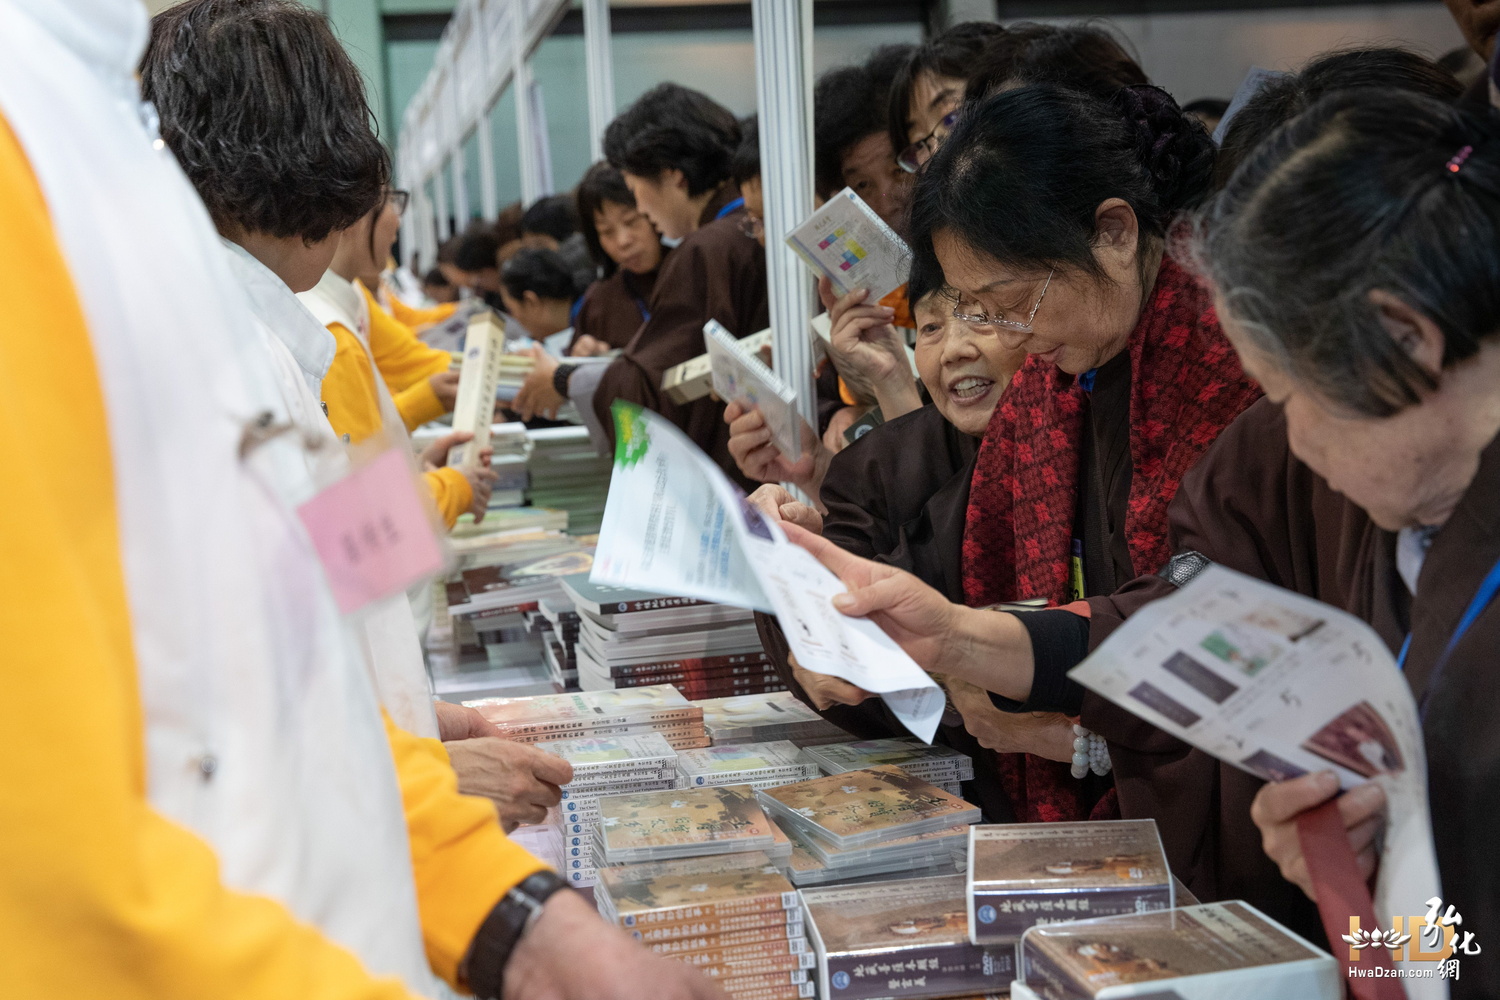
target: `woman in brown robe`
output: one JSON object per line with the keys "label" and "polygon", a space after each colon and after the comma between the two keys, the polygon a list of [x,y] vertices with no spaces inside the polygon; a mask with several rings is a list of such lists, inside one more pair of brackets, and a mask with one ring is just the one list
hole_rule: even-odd
{"label": "woman in brown robe", "polygon": [[[1496,277],[1500,229],[1500,132],[1495,123],[1432,99],[1393,91],[1353,91],[1326,98],[1252,155],[1204,216],[1199,243],[1229,335],[1270,398],[1243,414],[1185,481],[1171,512],[1178,554],[1163,571],[1076,610],[1082,646],[1036,648],[1013,616],[960,609],[890,569],[855,563],[815,539],[799,535],[857,590],[843,610],[900,626],[905,647],[928,668],[956,672],[1029,706],[1063,707],[1074,699],[1111,742],[1124,811],[1157,817],[1174,867],[1200,896],[1258,899],[1277,918],[1306,930],[1311,911],[1275,872],[1310,888],[1293,825],[1296,814],[1336,794],[1315,775],[1266,786],[1077,691],[1064,672],[1136,607],[1167,592],[1210,559],[1338,606],[1367,620],[1401,658],[1423,716],[1430,800],[1444,900],[1475,930],[1500,925],[1500,872],[1490,860],[1500,782],[1500,728],[1495,725],[1494,651],[1500,644],[1500,569],[1500,283]],[[1366,787],[1342,796],[1340,809],[1365,870],[1372,871],[1383,800]],[[1500,995],[1500,959],[1482,946],[1460,955],[1461,975],[1449,984],[1454,998]]]}
{"label": "woman in brown robe", "polygon": [[740,126],[732,113],[702,94],[674,84],[663,84],[647,92],[609,125],[604,148],[611,164],[621,171],[640,208],[663,236],[682,241],[663,264],[646,307],[650,315],[629,340],[622,354],[607,365],[558,366],[549,387],[536,386],[535,409],[544,410],[572,398],[603,448],[613,450],[612,402],[622,399],[656,411],[676,424],[732,477],[748,485],[729,455],[723,403],[708,397],[679,405],[661,393],[665,370],[704,353],[703,325],[712,318],[738,337],[754,334],[769,324],[764,249],[742,231],[743,203],[730,173],[731,159],[740,139]]}
{"label": "woman in brown robe", "polygon": [[591,167],[578,186],[576,196],[580,230],[601,277],[587,289],[574,321],[575,337],[568,354],[601,354],[611,349],[624,349],[651,314],[648,303],[667,250],[649,219],[639,212],[635,199],[618,170],[603,161]]}

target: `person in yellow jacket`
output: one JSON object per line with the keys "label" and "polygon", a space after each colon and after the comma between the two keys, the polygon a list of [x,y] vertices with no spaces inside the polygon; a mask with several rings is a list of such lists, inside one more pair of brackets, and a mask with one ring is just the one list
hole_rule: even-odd
{"label": "person in yellow jacket", "polygon": [[[680,967],[649,956],[566,891],[545,896],[537,862],[503,838],[486,803],[456,797],[440,745],[382,728],[365,680],[341,652],[336,610],[295,517],[280,499],[301,442],[276,429],[286,416],[204,210],[139,115],[132,73],[145,35],[145,11],[133,0],[0,0],[0,257],[0,292],[22,303],[14,319],[34,336],[0,337],[0,452],[11,470],[0,540],[8,564],[27,571],[0,576],[0,627],[8,638],[0,721],[14,748],[0,789],[0,977],[7,1000],[50,997],[388,1000],[440,993],[425,966],[483,997],[707,998],[720,995]],[[37,426],[101,447],[87,463],[35,453]],[[67,705],[70,736],[61,742],[45,705]]]}

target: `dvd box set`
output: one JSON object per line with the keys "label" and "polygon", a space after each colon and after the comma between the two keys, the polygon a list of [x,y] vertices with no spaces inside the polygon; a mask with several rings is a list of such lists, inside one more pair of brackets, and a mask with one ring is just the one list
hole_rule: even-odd
{"label": "dvd box set", "polygon": [[974,779],[973,760],[959,751],[943,746],[925,744],[915,738],[904,737],[829,744],[807,748],[806,756],[826,774],[835,774],[882,765],[895,765],[906,772],[940,787],[952,794],[960,794],[959,784]]}
{"label": "dvd box set", "polygon": [[765,851],[775,843],[771,824],[748,784],[635,792],[602,797],[598,802],[596,857],[609,865],[750,851]]}
{"label": "dvd box set", "polygon": [[487,698],[464,703],[478,710],[508,738],[520,742],[540,742],[591,736],[608,736],[655,732],[662,734],[676,750],[709,745],[703,726],[703,711],[669,684],[620,690],[597,691],[515,698]]}
{"label": "dvd box set", "polygon": [[1014,1000],[1116,1000],[1171,997],[1175,1000],[1224,1000],[1231,997],[1284,998],[1299,1000],[1336,1000],[1344,994],[1338,961],[1242,901],[1228,901],[1183,908],[1034,927],[1023,936],[1021,947],[1022,977],[1011,989]]}
{"label": "dvd box set", "polygon": [[1033,925],[1167,909],[1174,905],[1174,886],[1155,822],[1149,819],[1086,822],[982,825],[969,828],[968,891],[970,926],[976,943],[1015,941]]}
{"label": "dvd box set", "polygon": [[704,712],[704,726],[714,746],[788,740],[801,747],[848,740],[848,733],[824,719],[789,692],[780,692],[708,699],[699,702]]}
{"label": "dvd box set", "polygon": [[695,787],[746,783],[758,789],[802,781],[819,775],[819,766],[807,759],[796,745],[786,740],[724,745],[684,751],[677,757],[677,766],[683,787]]}
{"label": "dvd box set", "polygon": [[1014,945],[977,945],[969,941],[963,875],[953,875],[801,890],[808,930],[817,958],[817,975],[821,996],[834,1000],[921,1000],[1005,991],[1015,977],[1016,949]]}
{"label": "dvd box set", "polygon": [[795,831],[837,849],[852,849],[977,822],[980,816],[979,808],[890,764],[831,775],[757,792],[767,810],[790,831]]}

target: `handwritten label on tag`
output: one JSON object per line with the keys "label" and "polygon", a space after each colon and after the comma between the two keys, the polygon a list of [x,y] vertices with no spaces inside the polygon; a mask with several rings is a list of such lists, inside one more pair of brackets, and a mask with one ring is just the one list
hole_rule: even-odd
{"label": "handwritten label on tag", "polygon": [[332,485],[297,509],[316,549],[340,611],[346,615],[402,590],[442,568],[443,554],[406,458],[397,449],[389,449],[376,459]]}

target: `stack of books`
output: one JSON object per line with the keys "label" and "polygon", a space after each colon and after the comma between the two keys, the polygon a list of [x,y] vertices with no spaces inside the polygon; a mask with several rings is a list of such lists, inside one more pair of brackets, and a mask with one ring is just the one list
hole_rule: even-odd
{"label": "stack of books", "polygon": [[534,359],[528,354],[503,353],[499,359],[499,375],[496,385],[496,399],[506,402],[513,401],[534,367]]}
{"label": "stack of books", "polygon": [[785,687],[762,649],[751,611],[707,602],[594,583],[581,574],[561,583],[580,620],[577,653],[580,689],[587,691],[671,683],[692,699],[780,690]]}
{"label": "stack of books", "polygon": [[760,851],[728,856],[650,863],[603,869],[594,896],[601,914],[658,953],[690,965],[712,978],[733,1000],[789,1000],[815,996],[812,974],[816,961],[805,935],[797,891]]}
{"label": "stack of books", "polygon": [[793,742],[783,741],[716,746],[680,752],[677,761],[680,787],[695,787],[746,784],[757,790],[803,781],[819,775],[818,766],[803,756],[803,752]]}
{"label": "stack of books", "polygon": [[569,520],[568,529],[574,535],[597,534],[601,521],[613,463],[609,457],[599,455],[584,426],[562,426],[530,430],[526,433],[530,442],[528,498],[532,505],[567,511]]}
{"label": "stack of books", "polygon": [[805,751],[807,759],[816,763],[825,774],[835,774],[882,765],[893,765],[954,795],[961,795],[960,782],[973,780],[974,775],[972,758],[948,747],[926,744],[912,737],[901,737],[857,742],[828,744],[809,748]]}
{"label": "stack of books", "polygon": [[661,734],[675,751],[709,745],[702,723],[702,710],[681,696],[673,687],[668,685],[619,691],[570,693],[516,698],[484,698],[463,703],[478,710],[509,739],[527,743],[606,736]]}
{"label": "stack of books", "polygon": [[543,656],[550,676],[559,692],[580,690],[576,651],[579,635],[580,618],[566,592],[539,600],[536,614],[546,622],[547,630],[544,637]]}
{"label": "stack of books", "polygon": [[848,740],[848,734],[823,718],[788,692],[782,692],[716,698],[698,701],[704,711],[705,727],[715,746],[782,740],[788,740],[802,747]]}
{"label": "stack of books", "polygon": [[626,792],[669,789],[677,783],[676,750],[658,733],[605,737],[591,737],[537,743],[539,748],[568,760],[574,767],[574,780],[562,789],[562,800],[559,806],[559,850],[563,856],[558,869],[564,871],[570,884],[581,887],[594,884],[596,869],[594,854],[595,831],[599,816],[599,800],[605,796]]}
{"label": "stack of books", "polygon": [[1173,881],[1154,820],[1146,819],[1095,822],[988,825],[970,827],[967,897],[972,940],[978,943],[1015,943],[1031,926],[1171,908],[1175,903]]}
{"label": "stack of books", "polygon": [[772,826],[756,799],[756,792],[747,785],[735,785],[621,794],[600,798],[595,859],[609,865],[758,851],[766,852],[775,842]]}
{"label": "stack of books", "polygon": [[969,941],[961,874],[854,885],[805,889],[801,891],[808,931],[817,957],[817,976],[822,997],[856,1000],[946,998],[1005,991],[1016,975],[1015,946],[978,946]]}
{"label": "stack of books", "polygon": [[1224,1000],[1231,997],[1295,998],[1299,1000],[1336,1000],[1344,995],[1338,961],[1242,901],[1228,901],[1176,909],[1033,927],[1022,939],[1020,954],[1024,976],[1012,985],[1012,1000],[1118,1000],[1147,997],[1180,1000]]}
{"label": "stack of books", "polygon": [[842,773],[762,790],[757,793],[768,814],[780,824],[817,865],[794,854],[793,870],[801,869],[803,885],[839,881],[900,871],[930,870],[948,873],[960,870],[967,852],[969,827],[981,818],[977,807],[894,766],[884,766]]}

